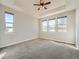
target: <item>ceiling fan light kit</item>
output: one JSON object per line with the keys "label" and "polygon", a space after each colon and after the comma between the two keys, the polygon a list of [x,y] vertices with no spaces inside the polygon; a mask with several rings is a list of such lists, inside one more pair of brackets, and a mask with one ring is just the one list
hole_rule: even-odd
{"label": "ceiling fan light kit", "polygon": [[47,7],[46,6],[52,3],[49,1],[50,2],[46,2],[42,0],[40,0],[39,4],[33,4],[34,6],[38,6],[38,10],[42,9],[41,8],[41,7],[45,9],[46,11]]}

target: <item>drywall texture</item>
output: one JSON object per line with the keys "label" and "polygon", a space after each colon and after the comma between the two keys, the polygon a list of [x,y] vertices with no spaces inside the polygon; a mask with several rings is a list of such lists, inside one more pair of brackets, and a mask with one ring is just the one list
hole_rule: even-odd
{"label": "drywall texture", "polygon": [[[5,47],[6,46],[15,44],[21,42],[29,40],[34,39],[38,37],[38,26],[37,19],[29,15],[25,14],[24,14],[21,12],[17,11],[5,6],[1,5],[0,6],[0,37],[1,35],[0,40],[0,47]],[[5,27],[4,14],[5,11],[9,11],[8,12],[14,13],[14,32],[12,33],[6,33],[5,31]]]}
{"label": "drywall texture", "polygon": [[48,39],[62,42],[68,43],[75,44],[75,34],[74,36],[75,30],[75,10],[70,11],[59,14],[50,16],[46,18],[44,18],[41,20],[46,19],[50,19],[55,18],[61,16],[67,16],[68,17],[67,20],[68,18],[67,23],[68,23],[67,26],[67,32],[42,32],[40,29],[40,38]]}

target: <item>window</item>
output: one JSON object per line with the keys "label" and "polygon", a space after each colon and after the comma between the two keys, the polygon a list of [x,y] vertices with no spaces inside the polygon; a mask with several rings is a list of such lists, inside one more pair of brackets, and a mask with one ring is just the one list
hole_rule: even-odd
{"label": "window", "polygon": [[67,16],[63,16],[65,17],[58,17],[57,21],[58,19],[58,32],[66,32],[67,30]]}
{"label": "window", "polygon": [[67,16],[61,16],[63,17],[53,18],[55,19],[42,20],[41,23],[41,30],[44,32],[48,32],[46,31],[51,32],[57,32],[55,31],[62,32],[67,32]]}
{"label": "window", "polygon": [[47,32],[47,20],[43,20],[41,23],[41,29],[43,32]]}
{"label": "window", "polygon": [[7,12],[5,12],[5,26],[6,32],[13,32],[13,20],[14,14]]}
{"label": "window", "polygon": [[48,20],[48,27],[49,25],[48,29],[49,27],[48,31],[51,32],[55,32],[56,24],[56,20],[54,19],[50,19],[52,20]]}

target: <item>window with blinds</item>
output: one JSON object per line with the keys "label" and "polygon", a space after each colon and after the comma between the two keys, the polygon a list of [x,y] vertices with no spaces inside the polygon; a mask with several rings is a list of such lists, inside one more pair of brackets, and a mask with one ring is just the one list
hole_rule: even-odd
{"label": "window with blinds", "polygon": [[58,23],[57,21],[58,28],[57,26],[58,29],[58,32],[67,32],[67,16],[65,16],[57,18]]}
{"label": "window with blinds", "polygon": [[52,19],[48,20],[48,31],[51,32],[55,32],[56,30],[56,20],[55,19]]}
{"label": "window with blinds", "polygon": [[5,12],[5,28],[6,32],[13,32],[13,24],[14,14],[7,12]]}

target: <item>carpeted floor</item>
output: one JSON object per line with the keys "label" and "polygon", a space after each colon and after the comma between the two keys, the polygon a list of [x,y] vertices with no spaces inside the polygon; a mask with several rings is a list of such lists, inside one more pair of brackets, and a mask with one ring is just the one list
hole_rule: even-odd
{"label": "carpeted floor", "polygon": [[64,45],[57,44],[53,42],[45,40],[39,39],[35,40],[34,40],[27,42],[26,42],[12,46],[5,48],[1,51],[0,56],[1,59],[79,59],[79,51],[73,48],[68,47]]}

